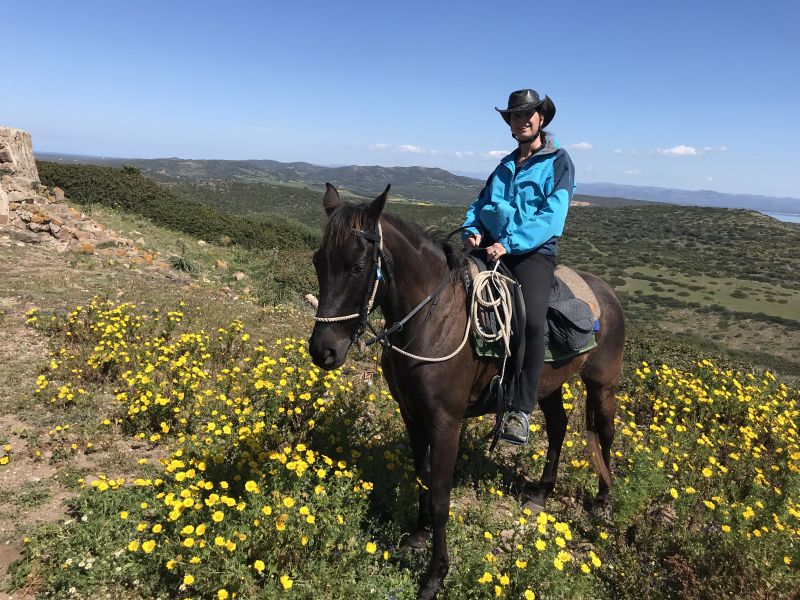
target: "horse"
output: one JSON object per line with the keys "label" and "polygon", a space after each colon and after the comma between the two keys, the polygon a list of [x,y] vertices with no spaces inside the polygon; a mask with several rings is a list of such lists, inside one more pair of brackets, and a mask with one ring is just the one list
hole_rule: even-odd
{"label": "horse", "polygon": [[[381,336],[391,344],[382,354],[381,365],[392,396],[398,403],[413,453],[415,472],[420,483],[417,525],[404,543],[413,548],[426,548],[432,528],[432,556],[417,597],[426,600],[436,597],[449,568],[446,532],[454,468],[457,457],[462,422],[501,369],[498,360],[479,359],[470,344],[462,344],[468,324],[468,296],[460,276],[461,258],[448,242],[423,231],[420,227],[383,212],[390,187],[368,204],[342,203],[336,188],[327,182],[322,204],[328,216],[320,248],[312,255],[320,292],[316,321],[308,344],[313,363],[327,371],[344,364],[349,348],[363,335],[369,312],[379,305],[387,323],[396,324]],[[562,402],[562,385],[577,373],[586,386],[586,432],[590,457],[600,480],[596,502],[607,503],[612,484],[610,454],[615,431],[616,395],[621,370],[625,335],[622,308],[611,287],[595,275],[580,273],[594,293],[602,311],[602,325],[596,336],[597,346],[589,352],[561,362],[546,364],[540,378],[537,402],[544,415],[548,446],[545,464],[539,483],[527,492],[525,506],[542,507],[554,488],[560,455],[568,419]],[[445,361],[419,360],[400,353],[404,351],[424,352],[427,358],[454,356]]]}

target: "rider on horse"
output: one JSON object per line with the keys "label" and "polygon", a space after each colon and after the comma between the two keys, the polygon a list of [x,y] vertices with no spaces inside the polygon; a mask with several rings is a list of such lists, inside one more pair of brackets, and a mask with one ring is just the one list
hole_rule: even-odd
{"label": "rider on horse", "polygon": [[501,260],[514,274],[522,289],[526,313],[525,350],[517,393],[503,424],[501,439],[516,445],[527,445],[530,430],[529,417],[537,402],[537,391],[545,356],[545,320],[556,266],[557,238],[562,234],[574,188],[574,168],[568,153],[543,128],[549,124],[556,112],[555,105],[547,95],[542,100],[534,89],[523,89],[510,94],[507,109],[496,108],[511,129],[511,133],[518,143],[518,148],[502,159],[477,198],[468,209],[465,221],[465,244],[468,248],[483,247],[490,261]]}

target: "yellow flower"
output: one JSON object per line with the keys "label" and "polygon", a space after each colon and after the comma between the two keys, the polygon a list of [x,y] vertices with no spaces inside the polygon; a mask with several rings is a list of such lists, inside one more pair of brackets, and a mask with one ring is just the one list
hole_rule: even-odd
{"label": "yellow flower", "polygon": [[525,600],[535,600],[536,597],[534,592],[529,589],[525,589],[524,596]]}
{"label": "yellow flower", "polygon": [[284,590],[289,590],[292,586],[293,584],[293,580],[287,575],[281,575],[280,580],[281,584]]}
{"label": "yellow flower", "polygon": [[120,519],[124,520],[128,518],[129,514],[127,511],[121,511],[119,515]]}
{"label": "yellow flower", "polygon": [[534,545],[537,551],[542,552],[544,551],[546,547],[546,543],[545,541],[541,539],[537,539]]}
{"label": "yellow flower", "polygon": [[506,575],[504,574],[500,576],[499,581],[501,585],[505,586],[509,585],[510,581],[510,578]]}
{"label": "yellow flower", "polygon": [[785,556],[784,555],[783,560],[786,565],[790,565],[792,561],[790,557],[789,556]]}
{"label": "yellow flower", "polygon": [[290,497],[286,497],[285,499],[284,497],[283,503],[287,508],[291,508],[295,505],[295,501],[294,499]]}
{"label": "yellow flower", "polygon": [[484,572],[483,576],[477,580],[480,583],[489,583],[493,580],[493,576],[489,573],[488,572]]}
{"label": "yellow flower", "polygon": [[677,499],[679,495],[679,493],[674,487],[669,489],[671,496],[675,499]]}
{"label": "yellow flower", "polygon": [[139,541],[137,540],[132,540],[128,545],[128,549],[130,552],[134,552],[138,550],[139,548]]}
{"label": "yellow flower", "polygon": [[259,491],[259,488],[255,481],[250,480],[245,483],[245,488],[248,492],[255,493]]}
{"label": "yellow flower", "polygon": [[520,569],[525,569],[527,566],[527,561],[523,561],[518,559],[515,562],[516,567]]}
{"label": "yellow flower", "polygon": [[227,590],[223,588],[219,590],[218,589],[217,596],[218,600],[226,600],[229,598],[229,594]]}
{"label": "yellow flower", "polygon": [[212,520],[217,523],[221,522],[224,518],[224,513],[220,511],[215,511],[212,515]]}
{"label": "yellow flower", "polygon": [[555,558],[553,562],[554,567],[559,571],[563,570],[564,566],[564,564],[560,559],[556,558]]}
{"label": "yellow flower", "polygon": [[272,507],[270,506],[264,506],[261,512],[266,516],[268,516],[272,514]]}
{"label": "yellow flower", "polygon": [[188,586],[193,584],[195,580],[194,576],[190,574],[188,574],[184,576],[183,583]]}
{"label": "yellow flower", "polygon": [[580,569],[581,567],[581,571],[586,574],[590,573],[591,570],[588,564],[584,563],[582,563]]}
{"label": "yellow flower", "polygon": [[163,528],[161,524],[159,523],[156,524],[152,526],[152,532],[157,534],[161,532]]}
{"label": "yellow flower", "polygon": [[711,477],[711,476],[713,473],[711,469],[707,467],[704,467],[701,472],[706,477]]}
{"label": "yellow flower", "polygon": [[370,541],[366,545],[366,552],[370,554],[374,554],[376,552],[377,548],[376,544],[375,543]]}
{"label": "yellow flower", "polygon": [[144,542],[141,547],[144,553],[148,554],[152,552],[156,546],[156,542],[153,540],[147,540],[149,541]]}

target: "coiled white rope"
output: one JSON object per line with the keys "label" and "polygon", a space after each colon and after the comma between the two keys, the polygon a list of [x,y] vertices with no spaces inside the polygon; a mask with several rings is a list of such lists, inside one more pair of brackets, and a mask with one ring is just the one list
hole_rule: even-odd
{"label": "coiled white rope", "polygon": [[[458,348],[446,356],[436,358],[419,356],[396,347],[392,346],[391,350],[410,358],[425,362],[444,362],[456,356],[465,346],[469,338],[470,327],[474,327],[477,335],[490,342],[500,339],[504,340],[505,354],[504,361],[510,354],[511,322],[512,300],[509,285],[515,285],[516,281],[497,272],[497,262],[493,270],[478,273],[473,279],[472,293],[470,300],[470,309],[463,338]],[[478,314],[478,307],[492,308],[501,326],[496,334],[484,331],[480,325]]]}

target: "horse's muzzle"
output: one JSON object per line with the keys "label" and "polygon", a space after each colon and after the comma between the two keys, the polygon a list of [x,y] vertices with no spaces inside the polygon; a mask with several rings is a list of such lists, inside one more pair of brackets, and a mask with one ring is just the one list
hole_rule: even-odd
{"label": "horse's muzzle", "polygon": [[346,336],[338,336],[333,330],[337,328],[318,323],[315,327],[309,340],[309,352],[313,362],[317,366],[325,370],[332,370],[341,366],[345,361],[350,344],[350,339]]}

